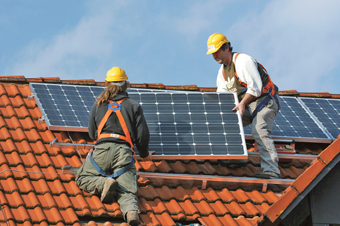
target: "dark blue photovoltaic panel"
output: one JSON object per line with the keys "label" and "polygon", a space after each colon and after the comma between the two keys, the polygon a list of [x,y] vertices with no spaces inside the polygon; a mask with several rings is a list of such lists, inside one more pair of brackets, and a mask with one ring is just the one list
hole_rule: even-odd
{"label": "dark blue photovoltaic panel", "polygon": [[[45,120],[50,129],[62,130],[71,131],[87,131],[89,113],[97,97],[104,91],[105,87],[95,86],[71,85],[48,84],[38,83],[31,83],[30,85],[32,90],[35,94],[39,106],[45,118]],[[128,93],[138,93],[139,91],[148,92],[159,92],[157,89],[156,91],[149,89],[128,89]]]}
{"label": "dark blue photovoltaic panel", "polygon": [[143,93],[129,94],[131,99],[138,100],[143,109],[150,133],[150,150],[156,151],[156,155],[171,155],[175,156],[184,155],[214,156],[237,155],[246,155],[244,143],[242,127],[237,114],[231,110],[235,105],[234,94],[228,93],[197,93]]}
{"label": "dark blue photovoltaic panel", "polygon": [[[170,156],[174,156],[174,158],[184,158],[187,156],[193,156],[196,158],[231,158],[247,158],[247,152],[242,125],[240,118],[239,113],[232,110],[235,105],[235,94],[229,93],[219,93],[183,92],[155,92],[152,90],[130,90],[128,92],[130,98],[141,104],[150,132],[150,150],[156,151],[155,157]],[[97,96],[104,90],[104,87],[31,83],[31,88],[35,94],[36,100],[44,116],[47,124],[51,130],[77,131],[87,131],[89,114]]]}
{"label": "dark blue photovoltaic panel", "polygon": [[332,136],[333,140],[334,138],[335,140],[340,133],[340,100],[338,99],[332,99],[310,98],[303,98],[301,97],[300,99],[308,108],[322,125]]}
{"label": "dark blue photovoltaic panel", "polygon": [[[275,120],[272,132],[272,137],[277,138],[287,138],[292,139],[296,138],[309,139],[330,139],[327,135],[308,112],[300,103],[297,98],[293,97],[280,97],[281,103],[281,109],[275,118]],[[252,127],[248,126],[244,128],[245,135],[251,135],[251,128]]]}

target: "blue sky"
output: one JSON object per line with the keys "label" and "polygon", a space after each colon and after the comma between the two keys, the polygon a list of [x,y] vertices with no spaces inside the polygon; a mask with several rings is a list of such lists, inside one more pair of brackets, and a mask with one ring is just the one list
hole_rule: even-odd
{"label": "blue sky", "polygon": [[340,94],[340,0],[317,0],[259,0],[255,1],[235,0],[173,0],[169,1],[153,0],[116,1],[112,0],[89,1],[83,0],[0,0],[0,75],[23,75],[27,77],[59,77],[63,80],[70,79],[93,79],[97,81],[104,81],[107,70],[117,65],[125,70],[131,83],[162,83],[166,85],[186,85],[195,84],[200,87],[215,87],[217,72],[220,66],[214,60],[211,55],[206,55],[206,43],[209,36],[217,32],[225,34],[236,52],[247,53],[263,64],[280,90],[296,90],[300,92],[327,92]]}

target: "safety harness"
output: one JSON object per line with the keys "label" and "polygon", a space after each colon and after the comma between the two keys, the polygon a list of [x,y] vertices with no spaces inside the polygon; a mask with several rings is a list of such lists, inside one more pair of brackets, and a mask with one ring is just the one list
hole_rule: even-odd
{"label": "safety harness", "polygon": [[[108,109],[106,113],[102,119],[98,127],[98,136],[97,141],[100,139],[105,138],[109,138],[109,137],[121,139],[127,141],[130,145],[131,149],[134,150],[134,147],[125,121],[122,115],[121,110],[121,105],[123,101],[127,99],[127,97],[116,102],[109,100]],[[119,134],[111,133],[107,133],[101,134],[102,130],[112,112],[114,112],[116,115],[124,132],[125,136]],[[90,161],[94,167],[102,176],[116,178],[126,172],[132,167],[134,163],[134,159],[127,165],[115,173],[111,175],[108,174],[97,165],[93,159],[92,155],[92,151],[91,150],[88,156],[90,160]]]}
{"label": "safety harness", "polygon": [[[253,119],[262,108],[268,103],[270,99],[273,99],[277,102],[279,110],[280,108],[280,103],[277,98],[274,84],[270,78],[270,77],[267,71],[263,65],[259,63],[258,63],[263,69],[267,75],[268,76],[268,80],[267,84],[264,85],[261,91],[261,96],[264,95],[266,95],[266,97],[255,109],[252,113],[250,117],[251,122]],[[245,87],[246,88],[241,91],[242,94],[246,92],[247,90],[247,84],[241,81],[236,71],[236,66],[235,68],[235,72],[234,74],[237,79],[238,83]],[[238,53],[235,56],[234,63],[235,65],[237,57],[242,53]],[[225,80],[225,75],[224,70],[222,70],[224,78]]]}

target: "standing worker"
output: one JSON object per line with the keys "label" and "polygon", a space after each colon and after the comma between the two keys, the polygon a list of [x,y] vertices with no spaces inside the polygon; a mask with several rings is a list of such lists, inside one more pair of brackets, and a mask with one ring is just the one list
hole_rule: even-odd
{"label": "standing worker", "polygon": [[242,117],[243,126],[252,125],[252,135],[257,143],[261,158],[261,166],[262,172],[256,173],[255,177],[270,179],[275,178],[280,178],[280,172],[278,166],[278,158],[274,143],[271,137],[271,133],[275,117],[280,108],[280,103],[278,93],[278,89],[271,80],[265,68],[253,58],[246,54],[233,52],[230,43],[224,35],[220,33],[215,33],[208,38],[207,45],[208,49],[207,54],[212,54],[214,59],[221,65],[217,77],[217,92],[236,92],[238,96],[239,102],[233,110],[239,110]]}
{"label": "standing worker", "polygon": [[142,108],[136,101],[129,99],[126,89],[128,88],[127,77],[126,72],[118,67],[114,67],[107,72],[105,81],[106,85],[106,89],[97,99],[91,110],[88,129],[90,138],[97,141],[93,150],[88,155],[87,159],[77,171],[76,184],[83,190],[92,194],[100,194],[102,203],[110,203],[114,201],[114,197],[116,197],[124,218],[129,225],[139,225],[139,220],[138,214],[140,212],[136,195],[137,191],[137,183],[136,168],[134,162],[133,144],[135,144],[143,161],[151,161],[151,156],[152,152],[148,153],[149,137],[149,131],[144,117]]}

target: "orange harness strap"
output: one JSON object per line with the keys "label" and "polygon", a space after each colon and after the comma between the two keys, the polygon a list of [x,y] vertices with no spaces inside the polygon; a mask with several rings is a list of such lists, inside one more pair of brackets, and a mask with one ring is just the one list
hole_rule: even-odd
{"label": "orange harness strap", "polygon": [[[98,136],[97,141],[102,138],[106,138],[111,137],[121,139],[126,141],[130,144],[132,151],[134,148],[130,135],[130,134],[126,125],[126,123],[122,115],[121,110],[121,104],[127,97],[116,102],[109,100],[108,110],[102,119],[98,127]],[[101,134],[103,128],[112,112],[114,111],[117,116],[125,135],[125,136],[119,134],[111,133],[107,133]]]}
{"label": "orange harness strap", "polygon": [[[270,77],[267,71],[263,65],[259,63],[257,63],[261,65],[261,66],[265,71],[268,76],[268,83],[263,86],[261,93],[261,95],[267,93],[268,93],[269,90],[271,90],[270,92],[273,97],[275,94],[275,88],[274,84],[270,78]],[[240,84],[245,87],[247,87],[247,84],[241,81],[237,74],[236,69],[235,67],[235,76]],[[242,53],[237,53],[235,56],[234,64],[236,61],[237,57]],[[225,80],[225,75],[224,70],[222,70],[224,78]],[[273,89],[270,89],[271,88]]]}

